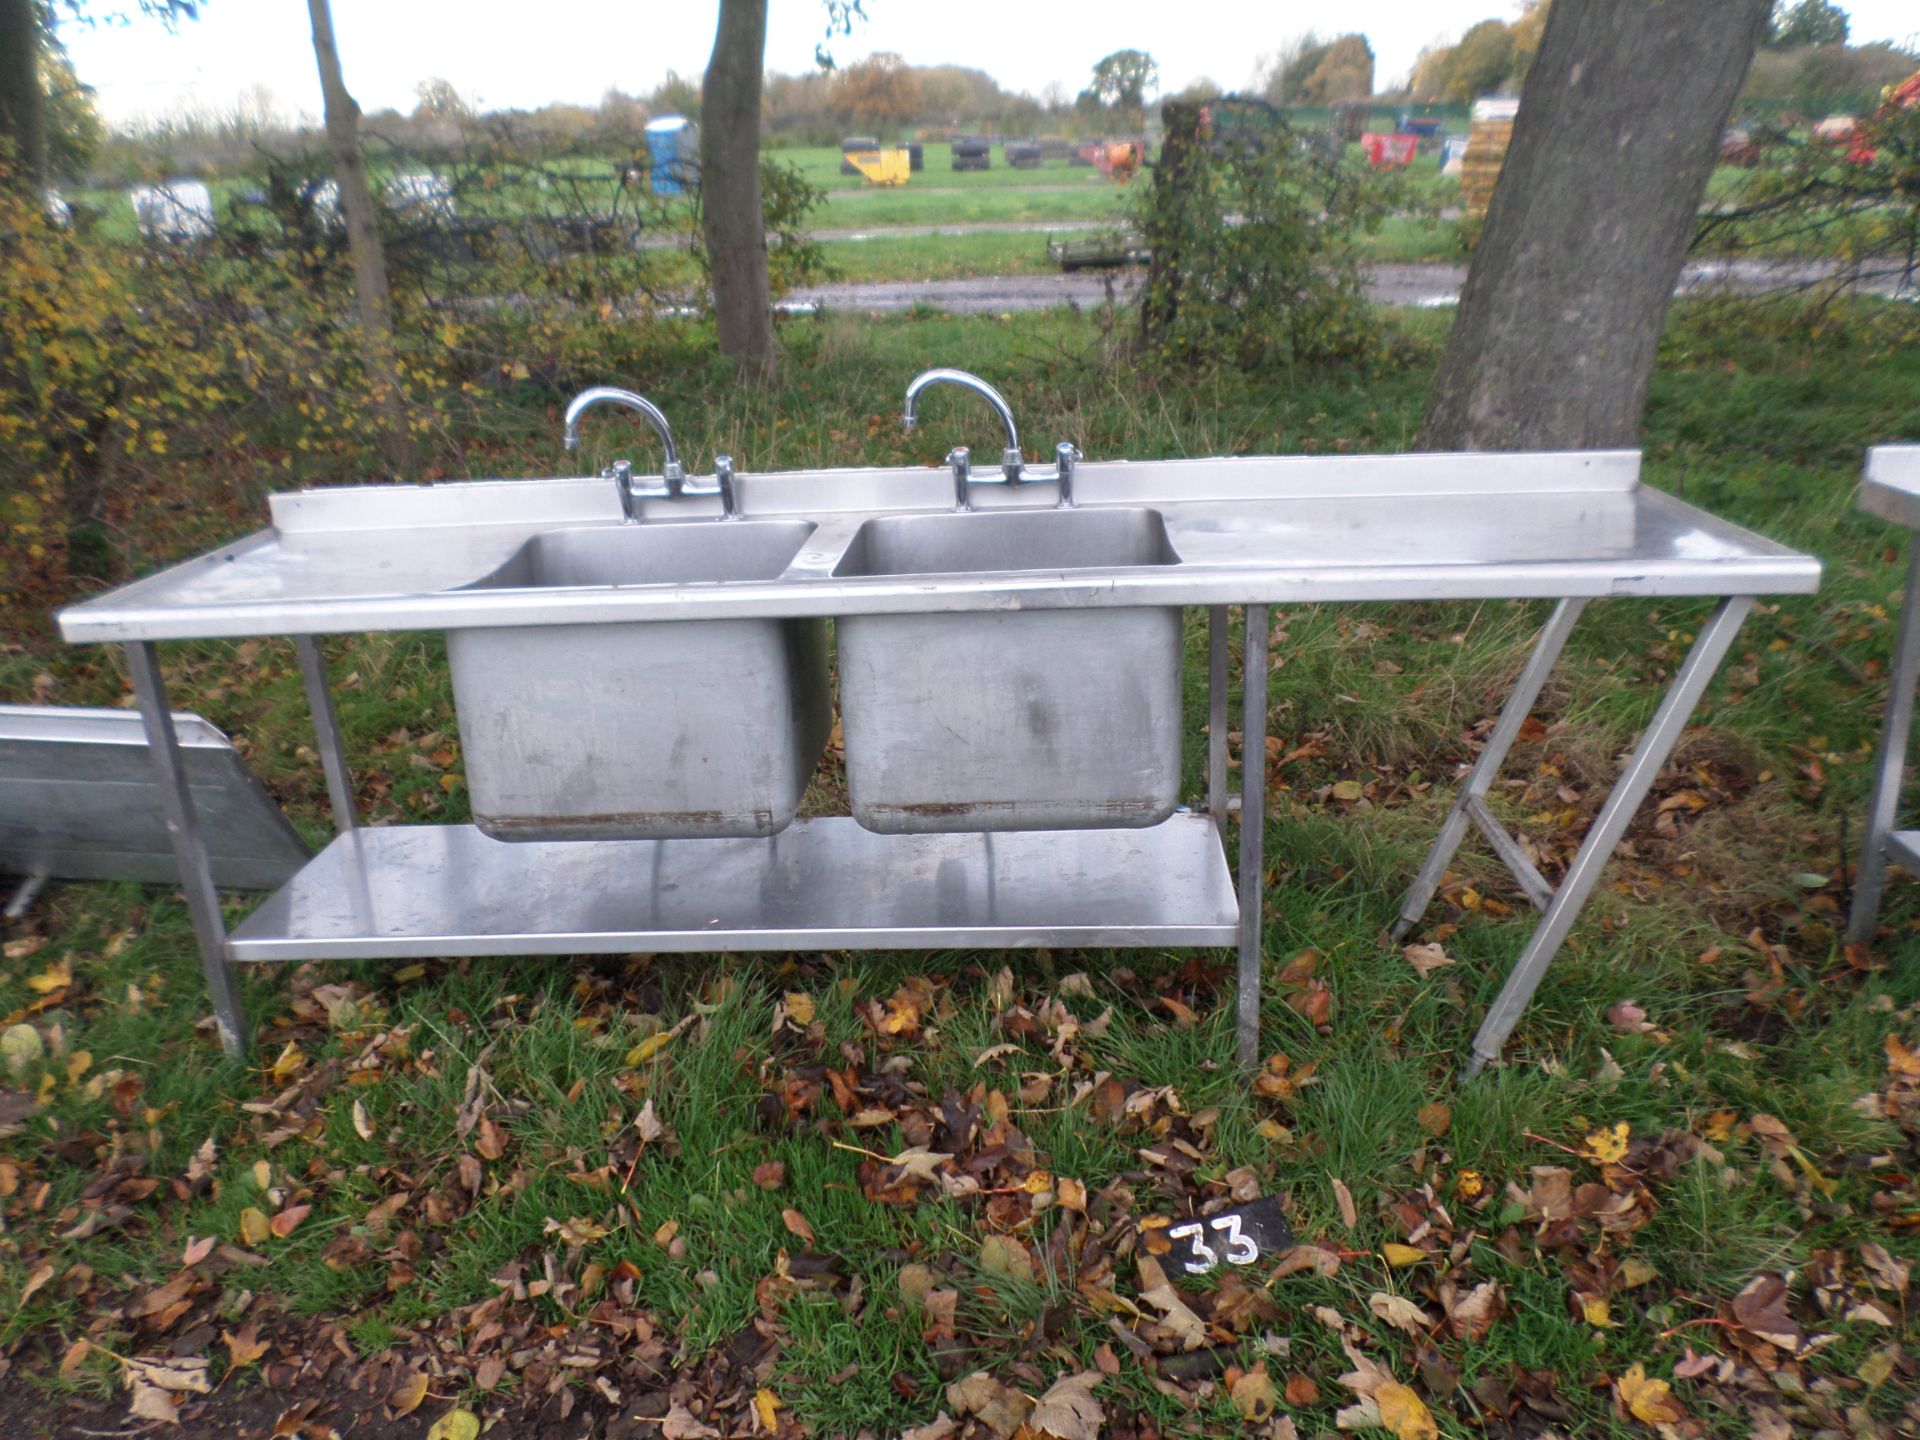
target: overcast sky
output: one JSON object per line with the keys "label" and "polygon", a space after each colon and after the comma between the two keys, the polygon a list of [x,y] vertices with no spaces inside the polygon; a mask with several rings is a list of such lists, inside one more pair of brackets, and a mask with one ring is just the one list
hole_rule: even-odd
{"label": "overcast sky", "polygon": [[[1512,18],[1517,0],[1349,0],[1343,4],[1239,3],[1226,0],[1190,7],[1159,0],[866,0],[870,19],[833,45],[841,64],[875,51],[894,51],[916,64],[957,63],[987,70],[1008,88],[1040,95],[1055,81],[1071,95],[1086,84],[1093,62],[1118,48],[1143,48],[1159,61],[1163,88],[1175,91],[1203,75],[1230,89],[1248,85],[1260,58],[1302,32],[1364,30],[1375,48],[1382,87],[1406,77],[1420,49],[1489,16]],[[701,74],[711,47],[717,4],[703,0],[332,0],[347,83],[365,110],[413,108],[418,82],[440,76],[482,107],[533,108],[558,99],[593,104],[611,87],[645,93],[670,71]],[[96,87],[99,107],[111,122],[125,122],[195,107],[222,111],[254,86],[265,87],[283,113],[317,116],[321,105],[303,0],[203,0],[201,18],[171,33],[151,19],[89,29],[68,22],[61,30],[82,80]],[[810,70],[825,11],[819,0],[771,0],[767,69],[795,73]],[[1920,32],[1920,6],[1913,0],[1854,0],[1848,9],[1855,43],[1877,39],[1911,40]]]}

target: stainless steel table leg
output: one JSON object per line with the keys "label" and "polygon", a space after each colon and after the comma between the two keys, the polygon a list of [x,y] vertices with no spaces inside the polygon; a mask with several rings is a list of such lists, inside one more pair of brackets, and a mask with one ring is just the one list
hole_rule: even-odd
{"label": "stainless steel table leg", "polygon": [[1471,1078],[1497,1057],[1597,883],[1602,870],[1662,768],[1753,605],[1753,597],[1734,597],[1723,600],[1700,632],[1653,719],[1641,737],[1609,797],[1589,831],[1551,902],[1479,1029],[1463,1078]]}
{"label": "stainless steel table leg", "polygon": [[1208,609],[1209,668],[1208,697],[1208,809],[1216,824],[1224,828],[1228,815],[1229,631],[1229,611],[1227,606],[1213,606]]}
{"label": "stainless steel table leg", "polygon": [[133,641],[124,647],[155,768],[162,811],[179,869],[182,889],[200,948],[203,971],[211,997],[223,1050],[233,1059],[244,1058],[248,1042],[244,1013],[227,952],[226,934],[208,859],[153,644]]}
{"label": "stainless steel table leg", "polygon": [[328,681],[325,658],[315,637],[298,635],[294,641],[302,672],[304,684],[337,832],[345,833],[355,827],[357,820],[353,789],[342,737]]}
{"label": "stainless steel table leg", "polygon": [[1587,603],[1583,598],[1559,600],[1468,778],[1460,790],[1429,855],[1408,892],[1391,936],[1396,943],[1404,939],[1428,908],[1471,823],[1473,802],[1484,800]]}
{"label": "stainless steel table leg", "polygon": [[1870,940],[1876,928],[1887,862],[1886,843],[1895,826],[1911,726],[1914,714],[1916,685],[1920,683],[1920,538],[1911,541],[1905,595],[1894,653],[1882,732],[1873,768],[1867,820],[1846,936],[1851,943]]}
{"label": "stainless steel table leg", "polygon": [[1264,819],[1269,610],[1265,604],[1248,604],[1244,613],[1242,787],[1239,848],[1239,888],[1240,918],[1237,987],[1238,1059],[1248,1069],[1259,1063],[1262,986],[1264,887]]}

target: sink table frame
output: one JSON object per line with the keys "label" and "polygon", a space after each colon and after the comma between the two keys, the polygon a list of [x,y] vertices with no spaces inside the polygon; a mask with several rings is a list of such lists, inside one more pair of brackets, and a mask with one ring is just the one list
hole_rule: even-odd
{"label": "sink table frame", "polygon": [[[611,488],[598,481],[482,482],[273,496],[277,528],[63,612],[66,638],[125,646],[224,1048],[244,1054],[248,1033],[231,967],[244,961],[421,956],[860,949],[1237,946],[1237,1056],[1250,1067],[1260,1056],[1269,615],[1272,604],[1472,599],[1557,602],[1399,911],[1396,943],[1420,921],[1469,829],[1480,832],[1542,915],[1473,1040],[1468,1076],[1498,1056],[1759,595],[1817,588],[1818,563],[1639,484],[1635,451],[1460,456],[1276,457],[1081,465],[1075,483],[1082,504],[1155,505],[1181,561],[1137,570],[861,577],[833,573],[860,521],[877,515],[939,511],[951,502],[943,470],[852,470],[737,477],[742,513],[818,519],[821,534],[780,581],[714,587],[614,586],[587,593],[478,592],[462,586],[543,528],[618,520]],[[877,835],[845,816],[802,820],[770,838],[495,843],[468,826],[361,827],[318,635],[362,630],[696,618],[706,615],[839,615],[1136,605],[1204,606],[1208,617],[1206,807],[1143,829]],[[338,836],[327,849],[230,933],[226,931],[170,726],[156,641],[289,634],[297,648]],[[1612,595],[1717,599],[1557,889],[1549,884],[1486,805],[1492,785],[1588,600]],[[1239,794],[1229,785],[1230,606],[1244,606]],[[381,552],[379,535],[437,525],[434,549]],[[380,571],[424,564],[431,573],[400,595]],[[700,512],[698,500],[645,503],[642,517]],[[1224,848],[1231,819],[1238,819],[1237,887]],[[1018,494],[983,499],[988,508],[1036,504]],[[1920,652],[1912,624],[1901,653]]]}
{"label": "sink table frame", "polygon": [[1868,943],[1875,933],[1888,865],[1894,863],[1920,879],[1920,828],[1900,830],[1896,822],[1920,675],[1920,445],[1874,447],[1868,453],[1859,507],[1911,530],[1905,590],[1888,677],[1888,690],[1882,730],[1873,764],[1867,821],[1846,935],[1848,942]]}

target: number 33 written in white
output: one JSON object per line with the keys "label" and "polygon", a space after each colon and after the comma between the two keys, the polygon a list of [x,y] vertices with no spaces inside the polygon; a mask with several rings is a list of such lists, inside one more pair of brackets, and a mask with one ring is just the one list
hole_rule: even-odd
{"label": "number 33 written in white", "polygon": [[1204,1274],[1217,1266],[1221,1257],[1207,1242],[1206,1232],[1209,1228],[1225,1238],[1226,1261],[1236,1265],[1250,1265],[1259,1258],[1258,1246],[1242,1232],[1240,1217],[1229,1214],[1210,1219],[1205,1225],[1195,1222],[1173,1227],[1167,1232],[1170,1240],[1191,1239],[1194,1251],[1201,1259],[1185,1261],[1185,1269],[1191,1274]]}

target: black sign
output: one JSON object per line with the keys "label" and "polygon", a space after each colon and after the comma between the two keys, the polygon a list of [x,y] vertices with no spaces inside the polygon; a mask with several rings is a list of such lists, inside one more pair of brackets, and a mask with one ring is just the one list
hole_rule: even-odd
{"label": "black sign", "polygon": [[[1296,1242],[1276,1197],[1263,1197],[1244,1206],[1149,1229],[1146,1249],[1172,1274],[1204,1275],[1223,1265],[1251,1265],[1265,1255],[1289,1249]],[[1162,1237],[1169,1249],[1160,1254]]]}

